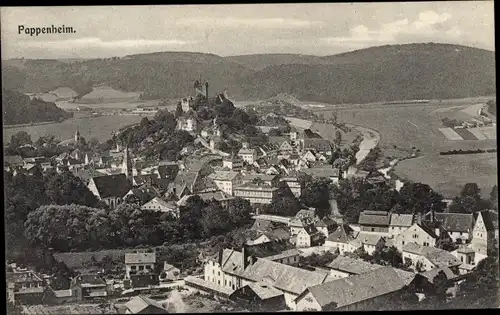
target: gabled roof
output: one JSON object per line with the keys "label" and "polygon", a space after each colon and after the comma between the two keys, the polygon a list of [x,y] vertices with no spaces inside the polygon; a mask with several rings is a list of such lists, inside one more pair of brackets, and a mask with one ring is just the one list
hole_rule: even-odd
{"label": "gabled roof", "polygon": [[364,211],[360,213],[358,224],[363,225],[368,225],[385,226],[389,226],[390,222],[390,215],[388,212],[382,211]]}
{"label": "gabled roof", "polygon": [[225,181],[231,181],[235,178],[240,174],[239,172],[231,171],[216,171],[208,176],[212,179],[214,180]]}
{"label": "gabled roof", "polygon": [[328,268],[337,270],[345,272],[352,274],[359,274],[381,268],[385,267],[380,265],[368,262],[358,259],[354,259],[344,256],[339,256],[329,264],[327,266]]}
{"label": "gabled roof", "polygon": [[482,211],[475,214],[476,218],[476,222],[478,220],[479,216],[481,216],[483,220],[485,227],[488,232],[497,230],[498,228],[498,213],[494,212],[490,210],[484,210],[486,211]]}
{"label": "gabled roof", "polygon": [[152,264],[156,263],[156,254],[154,253],[126,253],[125,256],[125,264]]}
{"label": "gabled roof", "polygon": [[278,175],[257,174],[256,174],[248,174],[244,176],[243,177],[243,181],[251,181],[258,178],[259,179],[260,179],[263,181],[271,181],[278,177]]}
{"label": "gabled roof", "polygon": [[42,281],[42,279],[32,271],[28,271],[24,272],[10,272],[6,273],[7,277],[6,277],[8,282],[20,283],[25,282],[38,281]]}
{"label": "gabled roof", "polygon": [[133,314],[137,314],[143,311],[150,306],[152,306],[157,309],[160,310],[164,311],[164,314],[167,314],[167,310],[159,303],[151,299],[144,296],[139,295],[132,298],[129,302],[125,303],[125,307]]}
{"label": "gabled roof", "polygon": [[472,231],[474,224],[474,218],[473,214],[453,213],[435,213],[435,220],[442,222],[442,226],[449,232],[468,232]]}
{"label": "gabled roof", "polygon": [[205,201],[208,201],[214,199],[218,201],[223,201],[233,199],[234,197],[220,190],[217,190],[213,191],[199,192],[197,195]]}
{"label": "gabled roof", "polygon": [[21,156],[19,155],[5,155],[4,158],[4,164],[7,165],[20,165],[24,164],[24,162]]}
{"label": "gabled roof", "polygon": [[425,257],[432,263],[439,267],[446,266],[457,266],[461,264],[459,260],[454,256],[450,253],[444,250],[433,247],[422,246],[412,242],[404,245],[403,248],[403,252],[407,252]]}
{"label": "gabled roof", "polygon": [[276,225],[277,224],[273,222],[268,220],[256,219],[253,224],[251,228],[251,230],[262,231],[267,231],[273,229]]}
{"label": "gabled roof", "polygon": [[355,235],[354,230],[347,225],[348,224],[343,224],[338,227],[333,233],[328,236],[327,241],[328,241],[347,244],[356,237],[353,235]]}
{"label": "gabled roof", "polygon": [[136,185],[140,186],[146,184],[148,184],[151,180],[151,183],[154,183],[157,178],[158,180],[158,176],[155,174],[143,174],[139,175],[133,176],[133,180],[135,181]]}
{"label": "gabled roof", "polygon": [[98,191],[101,198],[116,197],[122,198],[127,194],[130,189],[130,184],[127,179],[125,174],[118,174],[114,175],[109,175],[93,177],[91,179],[94,183]]}
{"label": "gabled roof", "polygon": [[147,202],[151,200],[155,197],[159,196],[158,192],[155,189],[151,188],[134,188],[129,191],[129,192],[133,194],[135,196],[142,202]]}
{"label": "gabled roof", "polygon": [[448,267],[444,266],[442,267],[434,268],[430,270],[426,271],[420,274],[423,275],[425,277],[432,283],[434,282],[434,278],[441,272],[444,272],[445,275],[448,280],[449,280],[453,279],[457,277]]}
{"label": "gabled roof", "polygon": [[413,223],[413,214],[400,214],[392,213],[390,219],[390,226],[406,227],[410,227]]}
{"label": "gabled roof", "polygon": [[104,286],[107,284],[106,283],[101,277],[96,274],[81,274],[74,278],[72,282],[73,284],[77,284],[95,286]]}
{"label": "gabled roof", "polygon": [[300,294],[302,292],[308,287],[323,283],[327,276],[327,274],[303,269],[276,262],[263,258],[258,258],[253,264],[249,265],[241,275],[242,277],[256,282],[260,282],[264,280],[272,282],[271,285],[278,289],[296,294]]}
{"label": "gabled roof", "polygon": [[374,233],[360,231],[357,235],[356,239],[363,244],[371,245],[374,246],[378,244],[378,243],[381,239],[385,240],[385,238],[378,234],[372,234]]}
{"label": "gabled roof", "polygon": [[284,294],[282,292],[265,283],[250,283],[243,287],[247,287],[251,289],[261,300],[265,300],[279,296]]}
{"label": "gabled roof", "polygon": [[179,170],[179,165],[175,164],[165,164],[163,165],[159,165],[158,168],[158,172],[161,179],[169,178],[172,179],[176,177]]}
{"label": "gabled roof", "polygon": [[[397,272],[393,267],[382,267],[368,272],[340,279],[311,287],[297,298],[296,301],[302,297],[306,292],[310,292],[323,309],[328,306],[333,308],[337,308],[367,300],[399,290],[405,287],[408,283],[408,279],[414,278],[414,274],[407,272]],[[408,277],[402,277],[403,273],[409,273]]]}
{"label": "gabled roof", "polygon": [[164,200],[159,197],[155,197],[142,206],[143,207],[144,207],[151,203],[155,203],[163,207],[168,208],[176,208],[175,203],[170,203]]}

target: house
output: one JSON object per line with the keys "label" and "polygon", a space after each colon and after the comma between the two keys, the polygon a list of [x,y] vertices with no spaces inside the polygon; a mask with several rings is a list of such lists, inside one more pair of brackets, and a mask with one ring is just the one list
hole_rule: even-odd
{"label": "house", "polygon": [[434,218],[436,221],[441,222],[442,226],[448,233],[452,240],[455,242],[460,239],[462,243],[468,242],[472,237],[472,232],[474,225],[474,216],[472,213],[468,214],[460,213],[435,213]]}
{"label": "house", "polygon": [[366,210],[361,212],[359,217],[358,224],[360,225],[361,231],[376,232],[385,234],[389,234],[390,217],[390,213],[383,211],[370,211]]}
{"label": "house", "polygon": [[384,309],[399,291],[403,290],[411,285],[415,278],[415,274],[390,267],[383,267],[370,271],[309,287],[296,298],[297,311],[315,310],[316,311],[334,311],[375,310]]}
{"label": "house", "polygon": [[256,311],[277,311],[285,309],[286,305],[283,292],[280,291],[265,283],[249,283],[234,291],[229,297],[232,300],[244,305],[251,310]]}
{"label": "house", "polygon": [[142,270],[144,271],[139,271],[135,273],[131,273],[130,276],[130,286],[133,288],[145,288],[159,285],[159,277],[157,273],[153,271],[149,270]]}
{"label": "house", "polygon": [[233,171],[240,171],[243,167],[243,159],[237,155],[230,155],[232,156],[227,156],[223,157],[222,164],[223,162],[222,166],[223,168],[227,168]]}
{"label": "house", "polygon": [[139,202],[140,205],[142,205],[156,197],[159,197],[160,194],[155,188],[146,186],[146,187],[137,188],[133,188],[129,190],[123,199],[125,200],[132,197]]}
{"label": "house", "polygon": [[291,250],[286,250],[278,254],[265,257],[263,258],[276,262],[293,266],[298,264],[300,259],[300,255],[301,253],[299,250],[295,249],[289,249]]}
{"label": "house", "polygon": [[[369,232],[360,231],[354,241],[355,242],[351,241],[352,245],[358,248],[362,246],[364,250],[365,250],[367,254],[372,255],[374,251],[375,251],[384,247],[386,242],[386,238],[378,234]],[[358,245],[361,244],[361,246]]]}
{"label": "house", "polygon": [[330,233],[334,232],[337,226],[337,223],[333,220],[329,218],[326,217],[322,219],[317,219],[317,221],[313,223],[317,229],[324,234],[325,238],[327,238],[330,234]]}
{"label": "house", "polygon": [[294,195],[295,197],[300,198],[302,191],[302,185],[298,177],[298,174],[293,174],[295,175],[289,174],[280,178],[280,181],[285,183],[290,189]]}
{"label": "house", "polygon": [[498,255],[498,215],[496,212],[485,210],[475,214],[475,222],[474,227],[472,231],[473,234],[471,242],[471,246],[477,254],[485,256]]}
{"label": "house", "polygon": [[249,164],[253,164],[254,162],[257,158],[257,151],[254,149],[249,147],[248,143],[243,143],[243,145],[241,149],[239,150],[237,155],[244,161]]}
{"label": "house", "polygon": [[143,186],[144,185],[153,186],[153,185],[156,181],[158,179],[158,175],[156,174],[140,174],[142,175],[137,175],[132,177],[132,185],[135,187]]}
{"label": "house", "polygon": [[101,277],[95,274],[81,274],[72,279],[70,287],[73,296],[79,301],[86,300],[86,299],[103,298],[107,296],[106,283]]}
{"label": "house", "polygon": [[166,261],[165,260],[163,269],[160,275],[160,280],[165,281],[174,281],[179,279],[180,277],[180,269],[170,264]]}
{"label": "house", "polygon": [[125,314],[168,314],[167,310],[159,303],[151,299],[141,295],[132,298],[129,302],[125,303],[125,310],[126,308]]}
{"label": "house", "polygon": [[233,195],[233,187],[242,184],[242,176],[239,172],[231,171],[216,171],[208,176],[213,180],[217,187],[222,191],[226,193],[231,196]]}
{"label": "house", "polygon": [[207,201],[215,200],[221,203],[222,207],[223,206],[227,205],[228,201],[234,199],[234,197],[220,190],[210,190],[212,191],[207,191],[198,193],[198,195],[202,200]]}
{"label": "house", "polygon": [[127,178],[125,174],[119,174],[115,175],[109,175],[93,177],[89,180],[88,188],[98,199],[103,201],[112,208],[114,208],[120,203],[131,188],[131,185]]}
{"label": "house", "polygon": [[21,156],[19,155],[5,155],[4,158],[4,169],[7,170],[11,170],[13,169],[22,167],[24,164],[24,162]]}
{"label": "house", "polygon": [[173,180],[176,178],[177,174],[179,171],[179,166],[177,163],[173,162],[165,161],[167,162],[160,162],[157,169],[155,170],[155,174],[161,179],[166,179]]}
{"label": "house", "polygon": [[348,257],[343,256],[339,256],[326,266],[330,271],[330,275],[336,279],[339,279],[372,271],[384,267],[380,265],[371,263],[360,259],[355,259]]}
{"label": "house", "polygon": [[319,167],[321,166],[316,166],[308,168],[302,168],[301,167],[300,172],[308,175],[313,177],[314,178],[325,177],[330,179],[334,184],[338,183],[339,179],[341,178],[340,175],[340,170],[337,168],[333,168],[329,165],[325,165],[327,166]]}
{"label": "house", "polygon": [[173,202],[168,202],[158,197],[154,197],[153,199],[141,206],[141,210],[157,211],[158,212],[169,213],[177,217],[179,216],[179,210],[175,203]]}
{"label": "house", "polygon": [[152,271],[155,269],[156,259],[156,253],[138,252],[133,253],[125,253],[125,279],[130,279],[131,274],[134,274],[140,271]]}
{"label": "house", "polygon": [[205,270],[204,281],[221,288],[216,291],[230,290],[231,292],[251,283],[263,283],[280,291],[284,294],[285,304],[294,310],[295,305],[294,300],[303,290],[312,285],[323,283],[327,279],[327,274],[313,271],[310,271],[273,261],[266,258],[256,258],[249,255],[248,250],[244,246],[241,252],[230,249],[225,249],[221,251],[216,255],[208,260],[205,266]]}
{"label": "house", "polygon": [[475,251],[469,246],[461,246],[456,250],[452,252],[451,252],[461,263],[459,267],[458,267],[460,275],[461,274],[466,274],[472,271],[475,267],[479,261],[477,260],[476,259]]}
{"label": "house", "polygon": [[276,226],[276,227],[261,231],[257,231],[257,236],[252,239],[248,240],[246,244],[249,245],[256,245],[260,244],[269,243],[275,241],[290,240],[291,236],[288,228],[283,226]]}
{"label": "house", "polygon": [[420,223],[415,223],[409,228],[403,232],[398,234],[394,239],[394,244],[399,251],[402,251],[404,244],[415,243],[421,246],[435,247],[439,237],[435,232],[435,230],[431,228],[426,224]]}
{"label": "house", "polygon": [[248,182],[248,183],[237,186],[233,188],[234,196],[243,198],[247,200],[252,204],[270,204],[273,198],[277,195],[278,189],[277,187],[273,187],[268,185],[264,183],[256,183]]}
{"label": "house", "polygon": [[358,232],[353,230],[350,226],[346,224],[338,225],[338,228],[331,234],[326,238],[324,246],[331,249],[338,249],[341,255],[347,252],[352,252],[357,248],[352,248],[351,243],[357,236]]}
{"label": "house", "polygon": [[306,161],[314,162],[318,160],[316,160],[316,155],[314,151],[312,150],[306,150],[302,155],[302,159]]}
{"label": "house", "polygon": [[413,225],[414,219],[414,215],[412,214],[402,214],[392,213],[390,216],[389,232],[390,236],[394,237],[406,230]]}
{"label": "house", "polygon": [[7,292],[7,296],[8,300],[12,303],[33,304],[41,304],[43,297],[45,288],[45,284],[43,280],[38,275],[31,271],[26,271],[22,272],[6,272]]}
{"label": "house", "polygon": [[317,152],[322,153],[330,152],[332,148],[332,145],[329,140],[322,138],[319,134],[314,132],[307,128],[300,136],[298,140],[298,148],[300,151],[313,150]]}
{"label": "house", "polygon": [[297,234],[296,246],[300,248],[307,247],[318,246],[322,244],[326,237],[325,238],[324,234],[315,227],[314,224],[309,224],[311,225],[304,226]]}
{"label": "house", "polygon": [[416,269],[420,269],[424,271],[439,267],[447,267],[452,269],[453,271],[455,268],[458,272],[458,267],[462,264],[456,257],[447,251],[432,247],[424,246],[419,245],[415,243],[408,243],[403,246],[402,254],[404,263]]}
{"label": "house", "polygon": [[179,117],[177,120],[177,124],[176,129],[179,130],[183,130],[189,132],[197,132],[198,126],[198,125],[194,112],[190,111],[189,112],[184,115],[186,116]]}
{"label": "house", "polygon": [[244,176],[243,175],[242,182],[243,184],[260,181],[271,187],[277,187],[280,180],[280,176],[276,175],[256,174],[249,174]]}

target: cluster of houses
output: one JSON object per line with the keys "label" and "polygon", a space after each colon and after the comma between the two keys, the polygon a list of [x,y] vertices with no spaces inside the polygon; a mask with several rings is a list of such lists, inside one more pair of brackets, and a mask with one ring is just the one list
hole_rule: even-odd
{"label": "cluster of houses", "polygon": [[[157,261],[156,253],[141,250],[125,253],[124,262],[125,271],[122,279],[116,279],[109,277],[104,278],[103,272],[82,268],[74,268],[80,273],[71,280],[70,288],[62,290],[52,290],[51,285],[51,276],[40,274],[26,268],[20,268],[14,264],[9,265],[10,269],[7,273],[7,297],[10,302],[31,305],[40,304],[42,300],[53,305],[84,302],[89,303],[95,303],[104,301],[108,298],[124,292],[147,292],[167,286],[173,281],[180,279],[180,270],[165,261],[162,263]],[[133,309],[131,314],[137,314]]]}
{"label": "cluster of houses", "polygon": [[[405,290],[422,293],[426,285],[434,285],[434,278],[442,272],[454,288],[481,260],[490,255],[496,255],[495,248],[498,237],[498,214],[492,210],[469,214],[447,213],[420,215],[400,214],[377,211],[363,211],[357,224],[346,224],[337,216],[321,220],[314,216],[314,209],[303,209],[293,218],[265,215],[258,215],[251,229],[258,232],[253,238],[248,240],[241,250],[225,249],[205,260],[205,272],[202,278],[191,276],[184,279],[187,285],[228,299],[243,301],[261,309],[270,310],[290,309],[300,311],[350,310],[383,309],[394,302],[393,298]],[[377,249],[383,249],[393,246],[401,253],[406,270],[374,264],[345,254],[362,249],[371,256]],[[298,263],[304,247],[321,245],[322,250],[335,251],[339,254],[331,263],[323,267],[305,268]],[[255,255],[251,249],[284,242],[295,245],[297,250],[286,250],[279,254],[269,255]],[[435,247],[446,240],[459,245],[457,249],[449,251]],[[316,242],[315,234],[322,241]]]}

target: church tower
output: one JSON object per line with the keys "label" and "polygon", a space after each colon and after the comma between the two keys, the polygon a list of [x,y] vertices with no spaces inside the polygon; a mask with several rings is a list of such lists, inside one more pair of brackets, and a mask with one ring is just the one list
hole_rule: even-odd
{"label": "church tower", "polygon": [[126,175],[127,179],[131,181],[132,179],[133,170],[132,169],[132,164],[130,154],[129,155],[128,145],[125,147],[123,160],[122,165],[122,173],[124,173]]}

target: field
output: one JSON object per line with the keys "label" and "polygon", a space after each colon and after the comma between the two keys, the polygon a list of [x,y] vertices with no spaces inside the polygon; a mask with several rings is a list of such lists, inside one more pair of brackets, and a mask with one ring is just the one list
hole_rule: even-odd
{"label": "field", "polygon": [[[421,105],[387,105],[373,104],[332,107],[331,111],[321,111],[328,118],[331,112],[335,112],[340,122],[365,126],[379,132],[381,139],[380,145],[382,149],[396,147],[407,149],[414,147],[420,150],[423,156],[419,158],[402,161],[395,168],[397,175],[410,180],[426,183],[447,197],[454,197],[460,190],[460,186],[468,182],[476,182],[482,189],[484,194],[488,194],[495,183],[497,171],[495,154],[470,155],[439,156],[439,151],[494,148],[496,147],[496,141],[491,139],[483,140],[471,140],[449,141],[438,128],[443,128],[441,120],[444,116],[454,120],[457,115],[467,115],[463,109],[478,103],[477,101],[459,100],[453,100]],[[475,112],[469,108],[468,112]]]}
{"label": "field", "polygon": [[130,101],[139,100],[140,92],[125,92],[114,89],[108,86],[99,86],[93,88],[93,91],[85,95],[78,100],[78,103],[85,104],[105,103],[106,102],[112,103],[113,102],[123,102]]}
{"label": "field", "polygon": [[62,101],[56,102],[57,106],[65,110],[75,110],[81,106],[87,107],[91,109],[135,109],[138,105],[145,106],[154,106],[158,105],[159,101],[157,100],[147,100],[149,101],[133,100],[135,101],[108,102],[104,101],[100,103],[89,104],[75,103],[66,101]]}
{"label": "field", "polygon": [[58,139],[62,141],[73,137],[77,129],[83,137],[88,140],[95,137],[97,139],[101,142],[103,142],[110,139],[112,132],[126,126],[140,122],[141,117],[137,115],[112,115],[93,117],[80,118],[81,116],[75,114],[75,117],[64,121],[60,123],[56,123],[21,127],[8,128],[4,128],[3,138],[4,142],[10,141],[11,136],[19,131],[25,131],[30,135],[32,140],[35,141],[41,136],[48,134],[54,135]]}

